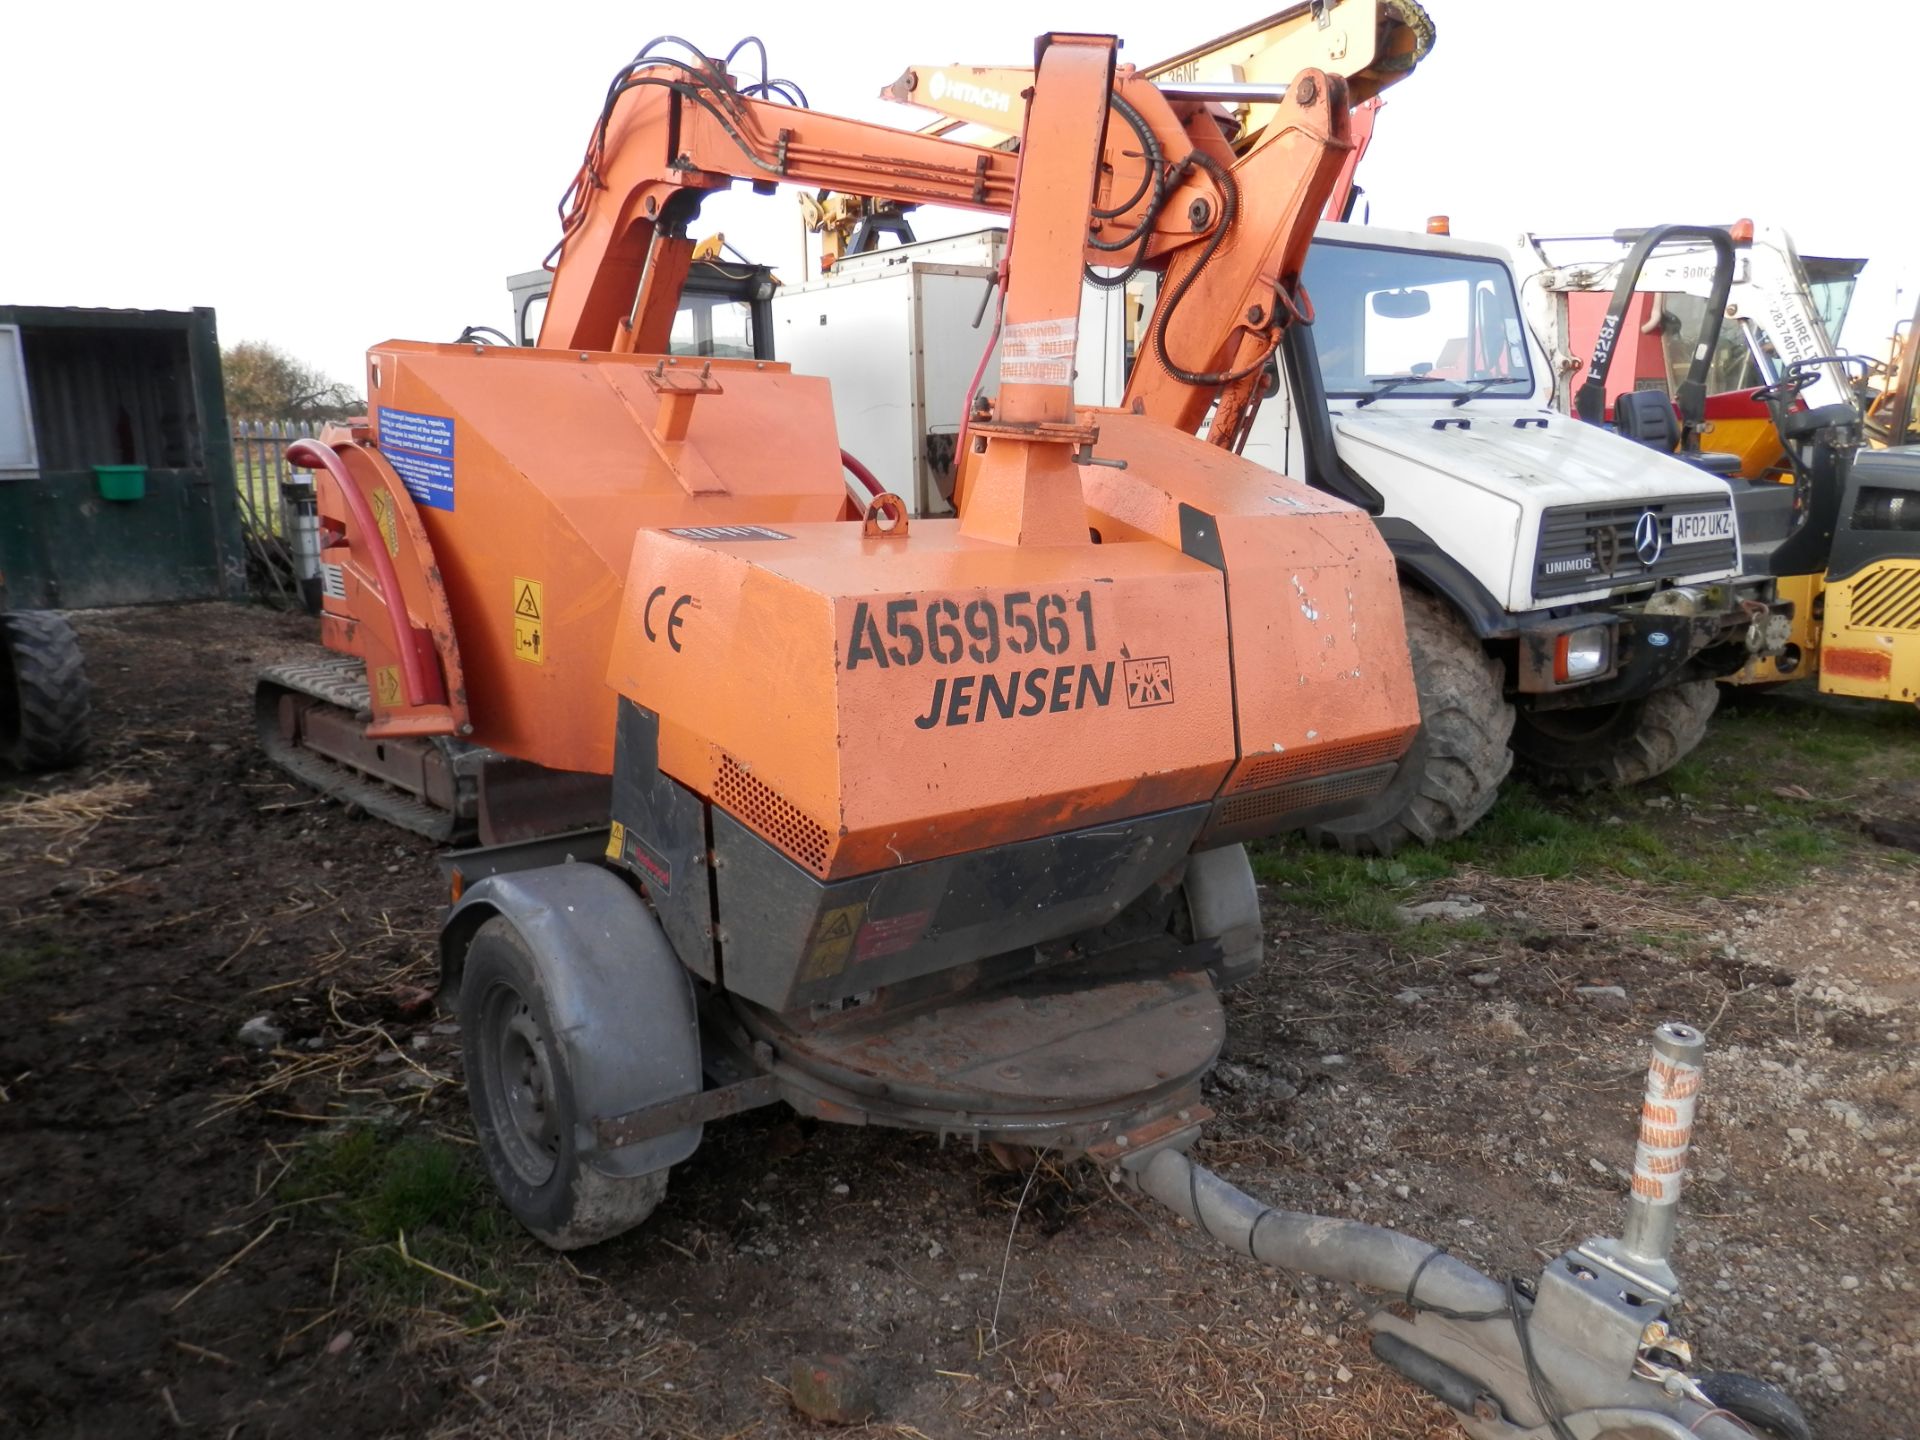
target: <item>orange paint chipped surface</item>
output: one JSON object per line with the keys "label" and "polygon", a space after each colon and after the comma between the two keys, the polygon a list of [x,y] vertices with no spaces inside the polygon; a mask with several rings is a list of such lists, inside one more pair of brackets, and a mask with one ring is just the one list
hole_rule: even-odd
{"label": "orange paint chipped surface", "polygon": [[1821,665],[1826,672],[1834,676],[1865,680],[1885,680],[1891,675],[1893,657],[1885,651],[1853,649],[1830,646],[1821,653]]}

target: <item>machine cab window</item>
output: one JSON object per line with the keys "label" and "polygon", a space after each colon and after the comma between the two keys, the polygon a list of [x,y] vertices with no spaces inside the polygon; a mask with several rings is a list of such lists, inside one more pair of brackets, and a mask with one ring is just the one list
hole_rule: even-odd
{"label": "machine cab window", "polygon": [[1315,312],[1314,337],[1328,397],[1369,399],[1387,394],[1527,398],[1534,388],[1531,364],[1509,270],[1496,261],[1475,256],[1356,246],[1322,240],[1312,247],[1303,278]]}
{"label": "machine cab window", "polygon": [[[673,322],[668,353],[676,355],[757,359],[773,359],[770,300],[778,283],[767,266],[698,261],[691,265]],[[514,339],[521,346],[536,345],[550,294],[552,274],[544,269],[508,277],[508,284],[514,307]]]}

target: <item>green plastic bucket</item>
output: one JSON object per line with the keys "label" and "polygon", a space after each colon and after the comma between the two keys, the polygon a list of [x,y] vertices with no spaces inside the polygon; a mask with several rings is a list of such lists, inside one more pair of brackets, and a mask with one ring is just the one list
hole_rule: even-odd
{"label": "green plastic bucket", "polygon": [[145,497],[147,467],[143,465],[94,465],[98,490],[102,498],[112,501],[136,501]]}

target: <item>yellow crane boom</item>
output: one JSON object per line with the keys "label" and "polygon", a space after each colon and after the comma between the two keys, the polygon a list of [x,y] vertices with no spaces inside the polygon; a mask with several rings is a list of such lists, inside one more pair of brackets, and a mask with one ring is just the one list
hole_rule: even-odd
{"label": "yellow crane boom", "polygon": [[[1166,93],[1189,99],[1207,99],[1225,106],[1238,124],[1236,144],[1250,141],[1271,119],[1275,98],[1302,69],[1316,68],[1347,79],[1350,101],[1357,103],[1375,96],[1410,73],[1432,49],[1436,27],[1417,0],[1304,0],[1140,71]],[[910,66],[881,92],[885,98],[938,111],[942,118],[924,128],[929,132],[985,145],[1008,143],[1021,129],[1033,76],[1032,67],[985,67],[957,65]]]}

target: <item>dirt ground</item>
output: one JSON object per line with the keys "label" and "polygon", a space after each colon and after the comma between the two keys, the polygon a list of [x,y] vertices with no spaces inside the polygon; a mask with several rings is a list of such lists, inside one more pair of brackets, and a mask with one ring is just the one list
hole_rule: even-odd
{"label": "dirt ground", "polygon": [[[78,616],[96,688],[99,744],[84,769],[0,790],[0,1431],[59,1436],[792,1436],[810,1432],[786,1403],[790,1361],[824,1351],[854,1356],[877,1390],[872,1436],[1436,1437],[1458,1435],[1444,1410],[1380,1371],[1347,1298],[1238,1261],[1083,1169],[1005,1173],[984,1156],[915,1136],[817,1126],[767,1111],[715,1126],[642,1231],[561,1259],[514,1232],[474,1178],[455,1032],[426,998],[441,890],[429,846],[283,784],[250,745],[252,671],[310,636],[305,620],[235,606]],[[1456,896],[1483,908],[1470,928],[1350,928],[1272,879],[1268,968],[1230,1001],[1231,1037],[1208,1099],[1219,1113],[1200,1158],[1274,1202],[1362,1217],[1426,1235],[1503,1274],[1620,1223],[1648,1031],[1669,1016],[1711,1027],[1708,1084],[1679,1257],[1692,1336],[1708,1367],[1766,1374],[1794,1390],[1825,1440],[1920,1436],[1920,1193],[1920,866],[1857,835],[1859,814],[1920,821],[1914,766],[1901,759],[1846,801],[1796,885],[1716,898],[1616,873],[1548,879],[1461,864],[1429,882],[1388,874],[1408,902]],[[1751,816],[1659,790],[1613,803],[1663,845],[1714,847]],[[1696,777],[1741,761],[1711,738]],[[238,1035],[258,1015],[279,1032],[265,1049]]]}

